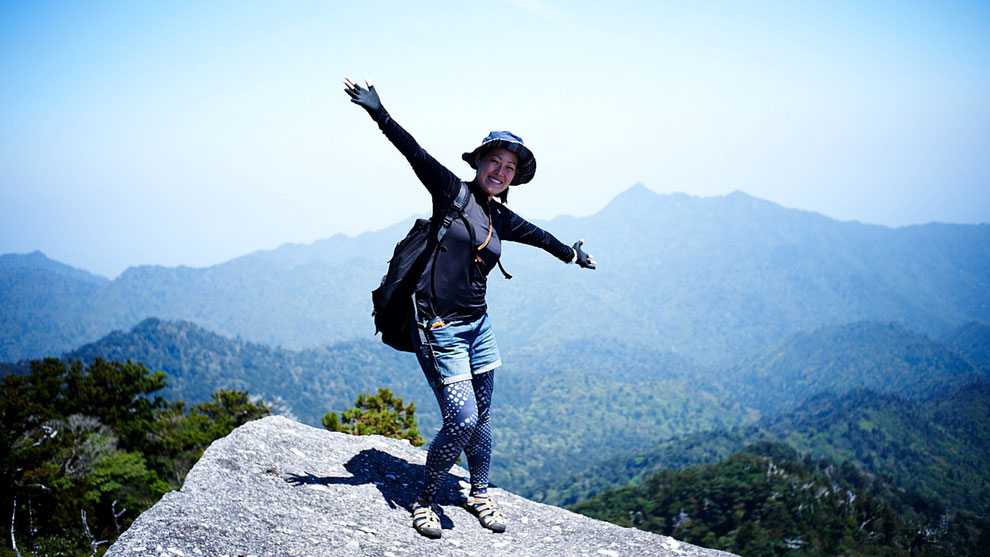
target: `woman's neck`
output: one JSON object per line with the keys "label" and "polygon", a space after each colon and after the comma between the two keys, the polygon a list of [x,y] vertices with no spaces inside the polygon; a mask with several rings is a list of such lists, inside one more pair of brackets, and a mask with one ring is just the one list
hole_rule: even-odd
{"label": "woman's neck", "polygon": [[477,181],[477,177],[475,179],[468,183],[470,189],[474,192],[479,192],[481,195],[481,197],[486,197],[489,202],[495,197],[491,194],[486,194]]}

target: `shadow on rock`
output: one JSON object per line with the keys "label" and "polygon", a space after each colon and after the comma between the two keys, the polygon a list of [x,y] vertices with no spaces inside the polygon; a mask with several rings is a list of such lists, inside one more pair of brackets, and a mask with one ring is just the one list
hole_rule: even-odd
{"label": "shadow on rock", "polygon": [[[424,466],[411,464],[405,460],[377,449],[364,449],[344,464],[344,468],[352,475],[348,477],[320,477],[309,474],[297,474],[289,473],[286,481],[296,486],[309,484],[332,485],[336,484],[349,485],[357,485],[372,484],[376,486],[389,506],[393,509],[400,507],[410,512],[424,477]],[[463,503],[464,498],[457,488],[457,480],[464,479],[449,473],[437,498],[438,503],[448,502],[459,505]],[[438,509],[442,525],[447,528],[451,527],[448,518]]]}

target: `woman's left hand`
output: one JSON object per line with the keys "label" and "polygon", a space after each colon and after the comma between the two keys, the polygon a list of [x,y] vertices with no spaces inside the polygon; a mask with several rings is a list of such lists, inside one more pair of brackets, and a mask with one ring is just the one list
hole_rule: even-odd
{"label": "woman's left hand", "polygon": [[368,88],[366,89],[355,83],[349,77],[345,77],[344,83],[346,87],[345,92],[350,96],[352,101],[366,109],[369,113],[373,115],[379,111],[382,107],[379,97],[369,77],[365,81]]}
{"label": "woman's left hand", "polygon": [[582,250],[583,239],[575,243],[572,247],[576,253],[576,263],[583,268],[594,269],[596,268],[596,262],[592,256]]}

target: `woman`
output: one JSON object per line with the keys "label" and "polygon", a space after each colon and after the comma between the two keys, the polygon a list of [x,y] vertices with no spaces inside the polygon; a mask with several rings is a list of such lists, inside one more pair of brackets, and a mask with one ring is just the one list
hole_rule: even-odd
{"label": "woman", "polygon": [[[594,270],[595,260],[581,249],[582,240],[569,247],[505,207],[508,186],[528,183],[535,175],[536,159],[520,138],[509,132],[493,132],[476,148],[462,157],[477,173],[467,185],[471,194],[463,210],[467,219],[456,219],[449,228],[440,247],[428,261],[415,287],[415,321],[413,344],[419,362],[439,404],[444,424],[429,447],[423,488],[412,508],[414,529],[431,539],[441,537],[441,527],[433,502],[450,468],[455,464],[462,451],[466,454],[472,487],[466,505],[484,527],[499,533],[505,531],[506,523],[487,493],[492,442],[489,416],[495,369],[502,364],[488,317],[485,298],[487,275],[499,261],[502,241],[516,241],[539,247],[566,262]],[[366,79],[367,89],[345,77],[346,90],[353,102],[365,108],[384,134],[405,157],[431,196],[434,223],[444,218],[460,190],[462,181],[427,153],[383,108],[374,86]],[[503,203],[492,201],[497,196]]]}

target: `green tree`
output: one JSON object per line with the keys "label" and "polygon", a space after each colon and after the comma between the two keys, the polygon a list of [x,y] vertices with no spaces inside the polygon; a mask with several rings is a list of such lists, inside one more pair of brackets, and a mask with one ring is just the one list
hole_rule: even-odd
{"label": "green tree", "polygon": [[271,407],[241,391],[217,391],[209,401],[190,407],[183,401],[168,403],[154,393],[166,385],[164,374],[152,372],[139,363],[96,360],[86,367],[80,360],[49,359],[31,362],[28,374],[4,376],[0,386],[0,521],[11,526],[11,536],[22,555],[90,555],[94,549],[102,550],[166,492],[179,487],[188,471],[211,442],[246,422],[270,414]]}
{"label": "green tree", "polygon": [[339,419],[336,412],[331,412],[325,415],[322,420],[324,427],[331,431],[348,433],[352,435],[363,435],[378,434],[393,438],[409,440],[414,446],[422,446],[425,442],[418,431],[415,415],[416,405],[411,402],[406,405],[401,397],[395,397],[389,389],[379,388],[376,395],[359,394],[354,407],[343,412]]}
{"label": "green tree", "polygon": [[214,439],[225,436],[234,429],[248,422],[270,415],[272,407],[261,400],[252,401],[247,391],[221,390],[212,394],[212,401],[197,404],[193,409],[192,414],[201,415],[208,419],[211,426],[210,434]]}
{"label": "green tree", "polygon": [[65,381],[65,394],[62,409],[63,416],[77,413],[96,417],[119,434],[124,448],[141,450],[155,419],[155,411],[167,407],[167,402],[160,396],[150,396],[168,385],[163,372],[151,372],[141,363],[110,361],[96,358],[83,372],[82,363],[75,359],[71,363]]}
{"label": "green tree", "polygon": [[154,431],[156,445],[149,458],[161,481],[155,486],[155,490],[162,494],[179,486],[188,472],[201,456],[204,451],[214,440],[226,436],[234,429],[250,421],[270,415],[272,407],[263,401],[252,401],[247,391],[221,390],[213,393],[211,401],[198,404],[189,409],[184,401],[176,401],[169,408],[158,413]]}

